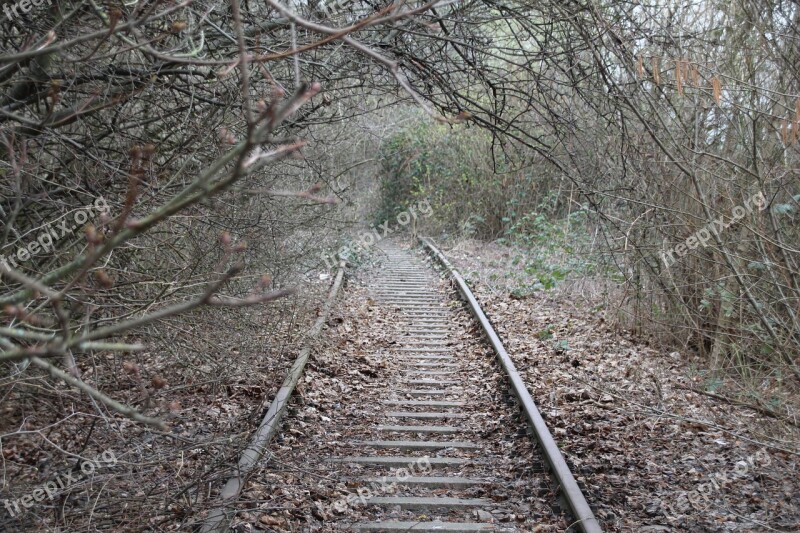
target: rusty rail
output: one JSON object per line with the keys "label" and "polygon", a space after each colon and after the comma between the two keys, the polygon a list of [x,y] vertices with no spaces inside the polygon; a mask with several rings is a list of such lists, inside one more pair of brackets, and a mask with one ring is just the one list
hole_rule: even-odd
{"label": "rusty rail", "polygon": [[299,379],[302,375],[311,352],[312,344],[323,328],[342,283],[345,267],[345,261],[339,263],[339,269],[319,317],[308,332],[305,344],[289,371],[282,386],[276,394],[249,445],[242,453],[238,463],[237,474],[230,478],[222,490],[216,507],[211,510],[201,530],[202,533],[217,533],[229,530],[229,523],[235,513],[231,508],[245,483],[246,478],[262,458],[270,441],[279,430],[280,424]]}
{"label": "rusty rail", "polygon": [[479,322],[490,343],[493,347],[537,440],[553,476],[559,485],[561,493],[576,521],[573,525],[585,533],[603,533],[599,523],[586,500],[519,373],[497,334],[473,294],[460,274],[440,251],[434,245],[429,238],[418,238],[428,250],[449,272],[457,284],[459,292],[468,304],[471,312]]}

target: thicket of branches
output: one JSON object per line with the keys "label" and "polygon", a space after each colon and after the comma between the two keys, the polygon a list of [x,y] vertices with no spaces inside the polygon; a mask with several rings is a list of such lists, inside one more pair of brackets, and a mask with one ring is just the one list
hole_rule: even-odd
{"label": "thicket of branches", "polygon": [[[119,403],[81,379],[89,364],[170,343],[157,325],[201,306],[234,306],[272,302],[286,295],[300,273],[318,265],[317,249],[349,216],[333,208],[377,172],[376,151],[396,118],[389,111],[373,124],[370,112],[397,104],[414,104],[444,129],[462,123],[486,131],[470,141],[487,154],[500,194],[489,194],[477,174],[459,188],[439,187],[443,204],[457,220],[455,190],[469,197],[490,237],[544,199],[565,213],[584,203],[598,218],[608,253],[627,280],[637,318],[662,322],[690,345],[738,368],[764,367],[797,373],[798,334],[797,133],[800,122],[798,75],[798,5],[792,1],[651,3],[619,1],[494,1],[281,3],[277,0],[98,3],[82,0],[19,8],[0,19],[0,216],[3,220],[2,265],[4,323],[0,333],[4,401],[16,402],[24,383],[64,382],[91,396],[102,416],[125,416],[159,427],[157,416]],[[765,202],[672,263],[661,257],[722,215],[728,224],[734,209],[760,194]],[[44,425],[26,421],[12,408],[2,427],[4,436],[41,431]],[[444,175],[458,181],[462,174],[434,172],[413,193],[423,195]],[[400,145],[384,147],[382,154],[407,163],[414,157]]]}
{"label": "thicket of branches", "polygon": [[[474,169],[471,175],[435,175],[431,183],[415,183],[414,194],[451,194],[470,195],[464,183],[493,179],[505,193],[505,204],[495,207],[496,195],[473,195],[479,211],[496,213],[490,221],[482,212],[480,234],[494,237],[529,213],[518,206],[554,205],[563,215],[585,206],[599,223],[605,249],[615,270],[622,273],[629,288],[625,302],[635,325],[658,324],[680,343],[709,355],[714,365],[744,373],[759,367],[779,380],[798,371],[798,235],[795,223],[799,198],[797,132],[800,127],[800,106],[797,65],[800,43],[797,26],[800,11],[796,2],[725,2],[641,3],[609,0],[602,2],[486,2],[466,4],[453,16],[464,24],[440,22],[434,44],[409,40],[405,53],[418,76],[428,82],[426,94],[442,109],[464,114],[493,133],[494,173]],[[391,167],[392,177],[409,180],[420,152],[407,148]],[[502,186],[503,179],[519,184],[529,172],[535,175],[533,186],[522,190]],[[437,152],[425,164],[456,167],[463,159],[448,161]],[[473,137],[463,143],[462,154],[478,145]],[[452,133],[448,141],[458,143],[460,134]]]}

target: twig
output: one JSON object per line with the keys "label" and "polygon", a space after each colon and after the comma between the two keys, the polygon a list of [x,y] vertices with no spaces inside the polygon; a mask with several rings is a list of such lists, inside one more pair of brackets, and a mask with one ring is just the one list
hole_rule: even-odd
{"label": "twig", "polygon": [[751,404],[699,389],[680,385],[675,385],[676,389],[686,390],[710,397],[711,398],[733,405],[750,409],[766,416],[786,422],[796,427],[800,427],[800,423],[773,411],[765,407]]}

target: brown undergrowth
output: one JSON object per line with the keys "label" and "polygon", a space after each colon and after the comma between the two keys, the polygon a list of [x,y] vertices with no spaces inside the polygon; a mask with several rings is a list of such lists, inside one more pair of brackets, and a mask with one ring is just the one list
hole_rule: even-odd
{"label": "brown undergrowth", "polygon": [[[129,336],[129,342],[140,342],[149,348],[140,354],[123,358],[97,355],[79,369],[84,380],[149,415],[162,418],[168,425],[168,432],[153,430],[123,418],[63,384],[49,380],[31,368],[26,369],[27,379],[8,383],[0,382],[0,473],[0,505],[0,531],[166,531],[185,530],[204,516],[216,489],[223,484],[293,362],[303,335],[313,321],[330,282],[329,278],[307,284],[295,295],[268,305],[214,312],[204,309],[179,317],[173,317]],[[88,460],[114,456],[114,461],[95,460],[94,467],[85,466]],[[41,492],[55,482],[58,490]]]}

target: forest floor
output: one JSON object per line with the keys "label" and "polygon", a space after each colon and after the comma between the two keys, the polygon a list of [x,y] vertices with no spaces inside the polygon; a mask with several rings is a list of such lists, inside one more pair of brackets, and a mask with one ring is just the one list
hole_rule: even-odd
{"label": "forest floor", "polygon": [[[800,433],[797,426],[723,399],[735,389],[724,376],[707,372],[701,359],[622,329],[590,281],[565,282],[552,289],[521,293],[515,289],[527,275],[515,263],[511,247],[467,241],[444,250],[464,275],[501,336],[605,531],[800,531]],[[170,424],[170,433],[156,432],[114,415],[66,387],[32,371],[26,385],[5,390],[0,422],[2,474],[0,499],[19,499],[111,449],[115,464],[103,464],[91,475],[82,475],[54,501],[39,502],[12,517],[0,507],[0,531],[92,530],[165,531],[184,529],[202,520],[297,354],[299,341],[319,310],[308,301],[322,301],[330,280],[316,280],[301,294],[276,306],[211,314],[203,311],[158,327],[168,344],[132,359],[79,360],[83,378],[151,416],[161,416]],[[368,398],[393,371],[392,363],[368,355],[391,345],[396,316],[371,304],[370,297],[354,284],[342,293],[304,378],[281,435],[272,445],[270,459],[243,492],[237,524],[240,531],[298,531],[340,514],[332,504],[351,489],[304,467],[345,436],[333,434],[342,395],[357,394]],[[514,514],[534,512],[551,524],[560,518],[557,509],[548,509],[546,487],[531,492],[500,520],[519,520]],[[763,395],[778,398],[787,412],[796,412],[797,393],[787,383],[778,389],[765,382]],[[488,381],[500,379],[492,354],[483,345],[468,348],[486,361],[476,367]],[[509,463],[507,475],[525,471],[529,450],[520,443],[516,462]],[[371,412],[343,414],[369,418]],[[469,330],[466,317],[458,327]]]}
{"label": "forest floor", "polygon": [[[566,281],[552,289],[521,293],[516,289],[533,281],[513,260],[514,250],[504,246],[467,241],[444,251],[465,276],[507,347],[605,531],[633,532],[686,531],[800,531],[800,481],[797,477],[800,435],[796,426],[720,398],[734,390],[704,369],[703,361],[648,337],[637,336],[619,326],[590,280]],[[351,412],[342,398],[356,394],[367,401],[397,371],[380,353],[391,349],[397,317],[373,303],[366,292],[354,285],[341,295],[321,344],[303,379],[283,433],[272,446],[270,460],[255,473],[239,504],[238,527],[251,531],[327,531],[326,522],[348,515],[359,519],[361,508],[338,509],[334,503],[355,488],[342,483],[320,460],[345,443],[354,427],[375,414],[369,409]],[[482,345],[471,345],[467,351],[495,367],[493,354]],[[795,408],[786,387],[763,392],[780,396],[790,412]],[[368,268],[354,272],[354,280],[370,275]],[[534,490],[534,496],[544,503],[547,494]],[[518,459],[528,460],[529,454],[521,447]],[[543,524],[534,531],[559,531]],[[547,511],[548,524],[559,516]],[[511,471],[524,468],[524,464],[511,464]],[[514,519],[512,512],[501,520]]]}
{"label": "forest floor", "polygon": [[[510,247],[467,241],[445,251],[469,284],[504,342],[606,531],[800,531],[800,433],[796,424],[765,415],[760,409],[741,406],[727,396],[737,389],[733,379],[708,371],[700,358],[667,347],[651,338],[636,336],[619,326],[590,281],[566,282],[558,288],[523,293],[516,289],[527,275]],[[784,382],[780,388],[765,379],[762,396],[776,398],[789,413],[799,413],[797,388]]]}

